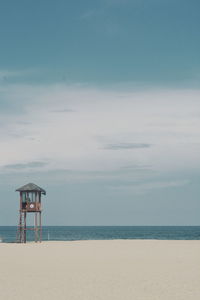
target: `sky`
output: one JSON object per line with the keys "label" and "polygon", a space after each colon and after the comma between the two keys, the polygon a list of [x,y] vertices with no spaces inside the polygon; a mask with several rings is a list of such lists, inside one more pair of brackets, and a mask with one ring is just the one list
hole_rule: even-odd
{"label": "sky", "polygon": [[0,225],[16,225],[18,221],[19,198],[15,189],[27,183],[32,182],[47,190],[47,195],[43,197],[43,224],[51,225],[200,225],[200,80],[200,39],[199,35],[200,21],[199,13],[200,5],[199,1],[173,0],[64,0],[0,0],[0,201],[1,205]]}

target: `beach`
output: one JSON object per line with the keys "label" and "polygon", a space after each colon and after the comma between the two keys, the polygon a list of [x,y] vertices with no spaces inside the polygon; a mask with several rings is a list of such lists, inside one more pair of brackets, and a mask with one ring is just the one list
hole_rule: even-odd
{"label": "beach", "polygon": [[200,241],[141,240],[102,240],[98,241],[51,241],[39,243],[29,243],[25,244],[5,243],[0,243],[0,299],[13,300],[17,299],[58,300],[66,299],[73,300],[132,300],[130,299],[139,300],[190,300],[200,299]]}

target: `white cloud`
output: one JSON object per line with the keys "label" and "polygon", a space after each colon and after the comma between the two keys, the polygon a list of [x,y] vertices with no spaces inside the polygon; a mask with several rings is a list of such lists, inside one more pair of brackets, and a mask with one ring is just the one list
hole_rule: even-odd
{"label": "white cloud", "polygon": [[[64,169],[88,171],[101,170],[105,171],[116,170],[125,166],[134,165],[151,165],[153,169],[165,172],[176,170],[188,170],[199,167],[200,163],[199,151],[200,125],[200,90],[150,90],[130,92],[109,90],[85,87],[77,85],[71,86],[60,85],[38,86],[19,85],[1,86],[0,93],[3,89],[4,100],[10,108],[5,111],[0,105],[0,120],[1,124],[0,131],[1,144],[0,153],[0,166],[15,164],[27,164],[31,162],[49,162],[45,166],[45,170]],[[113,149],[106,149],[107,145],[153,145],[149,147],[126,147],[122,147],[117,151]]]}
{"label": "white cloud", "polygon": [[5,80],[9,78],[23,77],[26,76],[34,74],[38,72],[38,70],[34,69],[28,69],[30,70],[24,69],[26,70],[0,70],[0,81]]}
{"label": "white cloud", "polygon": [[14,77],[22,75],[21,74],[21,72],[19,71],[14,71],[4,70],[0,70],[0,77],[1,79],[5,77]]}

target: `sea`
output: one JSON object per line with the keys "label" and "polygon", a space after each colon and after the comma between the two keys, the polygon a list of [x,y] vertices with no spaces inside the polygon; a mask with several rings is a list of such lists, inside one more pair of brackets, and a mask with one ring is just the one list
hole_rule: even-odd
{"label": "sea", "polygon": [[[168,240],[200,240],[200,226],[43,226],[42,231],[42,239],[46,241],[65,241],[88,240],[99,240],[128,239],[145,239]],[[0,241],[8,243],[16,242],[17,226],[0,226]],[[33,233],[30,229],[27,233],[27,241],[33,240]]]}

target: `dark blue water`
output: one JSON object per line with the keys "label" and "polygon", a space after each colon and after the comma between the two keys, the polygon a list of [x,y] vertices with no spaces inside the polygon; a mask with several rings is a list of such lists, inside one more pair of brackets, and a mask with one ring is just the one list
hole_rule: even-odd
{"label": "dark blue water", "polygon": [[[43,226],[43,240],[65,241],[82,240],[100,240],[123,239],[149,239],[172,240],[200,240],[200,226],[82,226]],[[13,226],[0,226],[0,236],[3,242],[15,242],[16,238],[16,233],[17,227]],[[27,240],[33,240],[33,234],[30,230],[26,233],[28,234]]]}

